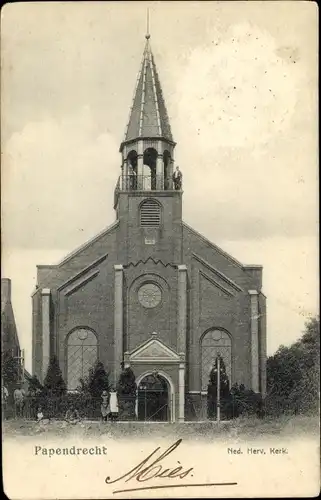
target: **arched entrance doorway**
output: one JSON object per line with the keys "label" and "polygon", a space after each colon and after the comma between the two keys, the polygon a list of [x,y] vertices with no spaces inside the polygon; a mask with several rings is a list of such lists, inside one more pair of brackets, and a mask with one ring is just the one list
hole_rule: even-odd
{"label": "arched entrance doorway", "polygon": [[168,421],[171,419],[170,410],[170,394],[169,385],[165,377],[157,373],[146,374],[139,382],[138,385],[137,408],[137,418],[141,421]]}

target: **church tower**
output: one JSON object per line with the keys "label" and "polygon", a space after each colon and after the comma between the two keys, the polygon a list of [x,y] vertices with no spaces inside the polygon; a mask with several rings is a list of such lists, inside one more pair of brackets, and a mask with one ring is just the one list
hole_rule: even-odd
{"label": "church tower", "polygon": [[115,200],[114,205],[120,225],[119,238],[119,259],[123,264],[140,259],[145,260],[151,257],[158,260],[179,264],[182,258],[181,249],[182,195],[181,186],[175,188],[173,181],[175,144],[172,134],[159,77],[150,43],[150,35],[147,33],[145,48],[123,141],[120,146],[121,159],[121,173],[115,191]]}

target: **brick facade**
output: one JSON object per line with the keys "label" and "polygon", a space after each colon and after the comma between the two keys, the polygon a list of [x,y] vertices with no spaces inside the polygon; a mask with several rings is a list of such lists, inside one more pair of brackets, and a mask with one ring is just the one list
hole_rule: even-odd
{"label": "brick facade", "polygon": [[[182,222],[178,216],[172,222],[172,211],[166,209],[176,204],[173,194],[168,198],[154,194],[163,205],[164,221],[161,228],[152,230],[153,244],[145,243],[146,233],[151,240],[151,232],[138,227],[138,212],[129,211],[109,229],[77,251],[56,266],[38,266],[38,289],[33,296],[33,372],[43,379],[44,375],[42,361],[42,313],[41,290],[50,288],[50,350],[57,355],[64,376],[67,381],[67,335],[76,328],[84,327],[94,331],[98,340],[98,356],[112,374],[123,359],[115,359],[114,343],[115,275],[114,265],[122,265],[123,281],[122,287],[123,353],[131,353],[150,338],[153,332],[157,332],[157,338],[178,354],[179,283],[178,266],[184,264],[187,270],[186,297],[186,352],[185,392],[193,397],[201,392],[201,340],[204,333],[212,329],[222,329],[230,334],[232,363],[230,383],[244,383],[246,387],[252,387],[251,334],[251,298],[248,291],[256,287],[258,292],[259,316],[258,320],[259,350],[258,354],[260,391],[265,393],[266,326],[265,296],[260,292],[262,268],[258,267],[252,272]],[[161,303],[154,308],[146,309],[138,301],[138,291],[141,285],[147,282],[157,283],[163,293]],[[175,387],[175,397],[178,398],[178,364],[158,364],[156,359],[153,368],[157,367],[168,374]],[[135,363],[133,367],[137,378],[148,369],[148,365]],[[139,206],[139,199],[121,201],[125,205]],[[180,404],[175,399],[175,412]],[[132,196],[123,192],[123,198]]]}
{"label": "brick facade", "polygon": [[[77,363],[70,358],[70,334],[80,328],[93,332],[97,341],[97,356],[109,371],[113,382],[117,381],[122,361],[132,366],[138,381],[142,375],[158,370],[166,381],[172,405],[170,420],[184,420],[184,404],[193,400],[199,419],[204,413],[204,382],[210,371],[211,354],[226,342],[225,353],[230,369],[230,384],[239,383],[264,393],[266,382],[265,368],[266,356],[266,318],[265,297],[262,293],[262,267],[243,265],[184,223],[182,219],[182,189],[173,183],[174,153],[175,148],[163,99],[158,102],[162,94],[154,60],[147,40],[144,56],[125,139],[120,148],[122,159],[122,172],[115,191],[114,207],[116,212],[116,222],[55,266],[38,266],[37,289],[33,295],[33,370],[43,381],[49,344],[50,354],[56,354],[67,384],[71,363],[77,372]],[[159,297],[153,305],[142,305],[140,295],[145,285],[153,288],[148,293]],[[148,224],[142,222],[141,210],[148,199],[153,221]],[[79,346],[79,353],[94,352],[95,348],[84,343]],[[149,188],[145,187],[144,168],[150,169]],[[204,345],[210,334],[214,344],[209,348]],[[136,357],[142,347],[144,354]],[[149,121],[145,116],[150,112]],[[203,388],[201,382],[203,372]]]}

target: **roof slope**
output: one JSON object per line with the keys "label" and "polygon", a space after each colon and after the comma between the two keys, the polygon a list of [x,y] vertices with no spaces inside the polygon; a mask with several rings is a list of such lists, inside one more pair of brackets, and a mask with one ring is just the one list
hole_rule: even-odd
{"label": "roof slope", "polygon": [[162,90],[154,58],[150,46],[149,39],[147,38],[140,70],[138,76],[137,82],[129,119],[125,135],[124,142],[133,140],[142,137],[158,137],[173,141],[172,135],[167,112]]}

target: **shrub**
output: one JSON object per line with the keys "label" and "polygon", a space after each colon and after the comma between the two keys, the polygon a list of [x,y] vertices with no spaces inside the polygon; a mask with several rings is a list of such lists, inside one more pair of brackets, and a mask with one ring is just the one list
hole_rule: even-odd
{"label": "shrub", "polygon": [[44,382],[43,395],[47,397],[60,397],[66,394],[66,389],[67,391],[66,385],[63,379],[61,370],[58,361],[57,356],[53,355],[50,360],[47,372]]}
{"label": "shrub", "polygon": [[29,379],[28,384],[28,391],[30,395],[34,395],[42,391],[43,391],[44,387],[43,386],[40,382],[36,375],[34,375]]}
{"label": "shrub", "polygon": [[10,393],[16,385],[19,379],[20,368],[18,360],[12,356],[12,355],[9,351],[5,351],[3,355],[2,360],[2,373],[3,383],[9,390]]}
{"label": "shrub", "polygon": [[134,373],[130,367],[129,367],[122,370],[117,385],[118,404],[119,410],[119,420],[134,420],[136,417],[135,409],[136,403],[136,396],[137,390],[136,379]]}
{"label": "shrub", "polygon": [[102,362],[98,361],[95,365],[94,369],[90,373],[88,383],[88,391],[93,398],[99,398],[104,390],[109,391],[109,377],[106,371]]}

